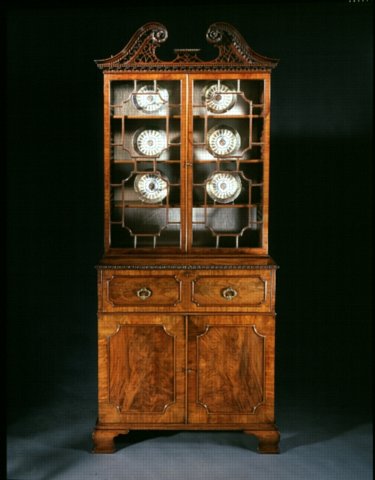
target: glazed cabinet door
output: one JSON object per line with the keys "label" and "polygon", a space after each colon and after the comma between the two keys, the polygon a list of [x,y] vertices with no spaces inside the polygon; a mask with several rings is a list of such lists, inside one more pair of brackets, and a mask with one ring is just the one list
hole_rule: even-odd
{"label": "glazed cabinet door", "polygon": [[185,321],[183,316],[163,315],[146,315],[100,314],[99,319],[99,423],[119,423],[132,425],[150,423],[182,423],[185,417]]}
{"label": "glazed cabinet door", "polygon": [[188,422],[196,424],[219,424],[226,425],[270,422],[273,417],[274,389],[273,384],[274,332],[274,317],[270,315],[258,316],[241,315],[225,316],[217,315],[213,316],[193,316],[188,319]]}
{"label": "glazed cabinet door", "polygon": [[268,218],[269,121],[269,106],[270,88],[269,75],[264,73],[236,74],[223,74],[190,75],[189,80],[189,89],[191,97],[190,124],[191,137],[189,153],[191,167],[189,181],[191,204],[188,231],[190,235],[189,246],[195,252],[221,248],[222,252],[242,249],[244,253],[267,254]]}
{"label": "glazed cabinet door", "polygon": [[180,252],[184,249],[185,225],[181,209],[185,201],[184,159],[186,155],[185,121],[185,75],[137,74],[113,74],[106,76],[104,88],[105,136],[105,239],[106,247],[121,253],[123,249],[141,252],[156,248],[159,252]]}

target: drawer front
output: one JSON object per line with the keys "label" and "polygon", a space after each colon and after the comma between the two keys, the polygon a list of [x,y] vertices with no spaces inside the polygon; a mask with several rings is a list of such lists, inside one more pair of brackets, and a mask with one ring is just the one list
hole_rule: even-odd
{"label": "drawer front", "polygon": [[175,275],[149,275],[145,274],[139,275],[135,275],[113,274],[104,280],[103,289],[103,309],[109,311],[118,310],[122,311],[127,310],[146,310],[150,307],[154,309],[158,307],[175,307],[181,303],[181,282]]}
{"label": "drawer front", "polygon": [[268,271],[249,275],[234,275],[230,274],[197,276],[192,283],[192,302],[197,308],[206,310],[221,309],[228,311],[242,309],[249,311],[271,311],[273,307],[273,289],[272,278]]}

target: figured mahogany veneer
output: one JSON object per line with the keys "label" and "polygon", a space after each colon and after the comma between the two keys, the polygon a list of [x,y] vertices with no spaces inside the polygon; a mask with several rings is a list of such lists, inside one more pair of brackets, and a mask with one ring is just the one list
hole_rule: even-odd
{"label": "figured mahogany veneer", "polygon": [[104,288],[100,293],[103,304],[107,312],[126,311],[164,311],[166,306],[174,307],[174,311],[208,312],[217,311],[235,312],[240,311],[246,312],[249,308],[255,312],[271,312],[274,308],[274,291],[275,275],[273,271],[262,270],[258,273],[244,273],[240,270],[232,269],[224,272],[219,270],[207,271],[188,271],[169,270],[148,272],[147,276],[141,271],[125,274],[118,271],[105,270],[100,273],[100,281]]}
{"label": "figured mahogany veneer", "polygon": [[137,308],[161,306],[169,306],[174,307],[181,302],[181,282],[177,277],[172,274],[168,276],[164,275],[121,275],[118,273],[107,274],[105,276],[105,287],[103,300],[107,305],[109,310],[123,309],[127,307],[131,310],[135,307]]}
{"label": "figured mahogany veneer", "polygon": [[[243,430],[260,438],[260,452],[276,452],[278,435],[274,422],[274,353],[275,333],[274,294],[276,265],[268,260],[263,265],[256,261],[247,265],[248,270],[232,268],[228,270],[227,259],[216,258],[216,268],[211,270],[202,258],[200,266],[186,258],[179,270],[168,270],[169,264],[155,266],[153,271],[141,261],[128,263],[117,261],[116,270],[110,259],[98,267],[99,319],[99,418],[94,437],[96,452],[113,451],[114,445],[108,439],[129,430],[158,428],[198,430],[211,429]],[[133,301],[141,285],[146,285],[157,292],[171,284],[173,293],[180,292],[179,303],[171,307],[166,304],[147,306],[147,301],[152,301],[152,294],[148,299]],[[116,291],[125,287],[129,289],[129,298],[119,307],[115,307],[107,300],[113,281]],[[231,300],[221,299],[223,288],[229,285],[237,289],[238,295]],[[208,305],[200,307],[193,300],[196,287],[200,280],[204,280],[199,292],[202,302]],[[198,308],[204,309],[204,315],[197,313]],[[260,305],[266,305],[264,311],[258,311]],[[232,304],[238,297],[239,305]]]}
{"label": "figured mahogany veneer", "polygon": [[267,272],[260,275],[246,275],[233,271],[229,271],[224,276],[214,272],[210,274],[199,274],[192,282],[192,292],[191,301],[198,307],[202,307],[219,309],[224,308],[228,311],[228,309],[235,309],[237,312],[240,307],[250,308],[254,311],[271,311],[273,306],[271,293],[272,289],[270,285],[271,279],[271,274]]}
{"label": "figured mahogany veneer", "polygon": [[[212,23],[207,32],[207,41],[218,49],[217,57],[204,61],[196,49],[180,49],[173,60],[163,61],[156,54],[156,49],[169,37],[166,28],[157,22],[150,22],[139,29],[122,51],[108,58],[96,61],[104,76],[104,255],[97,268],[98,290],[98,420],[93,433],[94,453],[111,453],[115,451],[114,438],[134,430],[234,430],[257,436],[261,453],[279,453],[279,436],[274,417],[275,296],[277,266],[268,253],[270,94],[271,72],[278,62],[254,52],[235,28],[223,22]],[[241,139],[241,148],[230,155],[216,156],[207,147],[208,132],[222,123],[234,129]],[[207,193],[207,181],[217,171],[236,174],[241,181],[237,199],[226,202],[212,199]],[[137,150],[135,143],[136,133],[143,129],[165,130],[166,145],[162,153],[147,157]],[[211,111],[203,94],[209,86],[220,89],[221,82],[225,85],[216,98],[218,102],[228,89],[234,97],[233,110]],[[145,172],[154,172],[155,178],[164,181],[162,195],[153,203],[157,182],[149,184],[148,197],[141,197],[137,182]],[[148,109],[138,107],[149,102]],[[229,188],[224,184],[216,188]]]}
{"label": "figured mahogany veneer", "polygon": [[109,425],[119,423],[128,425],[154,423],[176,423],[184,421],[184,406],[185,384],[183,367],[185,356],[184,325],[181,317],[170,315],[145,315],[141,317],[134,315],[123,315],[100,313],[99,321],[99,424]]}

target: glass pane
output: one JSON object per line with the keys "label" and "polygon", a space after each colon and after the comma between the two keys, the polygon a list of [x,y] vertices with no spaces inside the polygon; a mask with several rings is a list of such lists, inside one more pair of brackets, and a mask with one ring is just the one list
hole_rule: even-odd
{"label": "glass pane", "polygon": [[181,126],[181,81],[164,81],[154,80],[146,81],[128,80],[128,81],[111,81],[110,109],[111,159],[110,181],[111,185],[111,212],[110,216],[111,228],[111,248],[133,248],[169,246],[181,247],[181,237],[180,195],[181,187],[181,140],[180,136]]}
{"label": "glass pane", "polygon": [[193,95],[193,208],[192,216],[193,234],[193,247],[237,248],[242,247],[252,248],[262,247],[263,201],[263,145],[264,109],[263,99],[264,85],[263,80],[221,80],[198,80],[194,82]]}

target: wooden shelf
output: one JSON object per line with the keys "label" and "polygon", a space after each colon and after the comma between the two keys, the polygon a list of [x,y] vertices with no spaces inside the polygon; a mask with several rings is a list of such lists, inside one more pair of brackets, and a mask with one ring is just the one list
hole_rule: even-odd
{"label": "wooden shelf", "polygon": [[239,119],[260,118],[264,118],[265,115],[255,114],[241,114],[233,115],[225,114],[225,113],[220,115],[218,114],[206,114],[208,115],[202,114],[193,114],[194,119],[195,118],[206,118],[211,119],[209,118],[218,119]]}
{"label": "wooden shelf", "polygon": [[133,165],[137,163],[138,162],[158,162],[162,164],[181,164],[181,160],[166,160],[160,159],[153,157],[136,157],[132,160],[112,160],[111,164],[115,165],[128,164]]}
{"label": "wooden shelf", "polygon": [[259,204],[240,204],[228,203],[226,204],[217,203],[213,204],[208,204],[194,205],[193,203],[193,209],[196,208],[202,208],[200,209],[209,208],[237,208],[250,208],[259,207]]}
{"label": "wooden shelf", "polygon": [[[262,103],[252,103],[252,108],[264,108],[264,104]],[[206,105],[200,104],[194,104],[192,105],[193,109],[195,108],[199,108],[206,109]],[[230,93],[237,94],[241,94],[241,92],[227,92]],[[222,113],[221,115],[223,115]]]}
{"label": "wooden shelf", "polygon": [[182,115],[145,115],[142,114],[138,115],[111,115],[111,118],[117,120],[127,119],[132,120],[138,119],[143,120],[161,120],[169,118],[170,119],[180,119]]}
{"label": "wooden shelf", "polygon": [[181,208],[181,205],[177,204],[162,204],[160,203],[150,204],[139,202],[133,201],[135,202],[124,202],[124,204],[121,202],[116,201],[116,202],[111,203],[114,208],[128,208],[157,209],[172,209]]}
{"label": "wooden shelf", "polygon": [[230,162],[251,163],[253,164],[258,163],[263,163],[263,160],[259,159],[249,159],[229,158],[225,158],[221,159],[209,159],[199,160],[195,159],[193,160],[194,164],[204,164],[209,163],[226,162]]}

